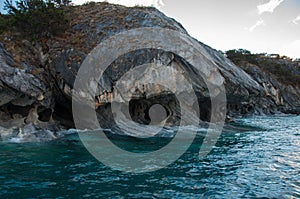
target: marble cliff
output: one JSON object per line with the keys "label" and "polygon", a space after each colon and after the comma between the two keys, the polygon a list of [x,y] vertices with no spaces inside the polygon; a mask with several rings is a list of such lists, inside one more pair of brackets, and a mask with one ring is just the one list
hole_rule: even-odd
{"label": "marble cliff", "polygon": [[[173,19],[166,16],[155,8],[141,7],[130,8],[106,3],[92,3],[81,6],[73,6],[67,9],[70,19],[70,27],[64,34],[37,42],[27,40],[17,33],[2,33],[0,43],[0,126],[4,129],[17,128],[58,130],[62,128],[74,128],[72,114],[72,92],[76,75],[83,61],[91,50],[99,43],[113,35],[130,29],[142,27],[155,27],[166,28],[178,31],[190,37],[182,25]],[[238,66],[225,57],[223,53],[197,41],[202,46],[210,60],[218,68],[225,86],[227,99],[227,116],[231,117],[258,114],[273,114],[282,112],[289,113],[299,113],[300,101],[300,91],[298,87],[293,85],[286,85],[279,82],[269,74],[263,71],[257,66],[246,64],[242,66]],[[114,83],[124,74],[124,70],[128,70],[133,66],[145,64],[158,64],[175,66],[187,71],[193,81],[198,82],[197,96],[200,103],[201,120],[208,121],[210,117],[210,101],[205,84],[198,74],[193,72],[187,62],[179,56],[172,53],[156,49],[140,49],[120,57],[112,63],[110,70],[106,71],[106,86],[99,85],[97,94],[94,99],[100,120],[109,122],[113,117],[110,111],[110,104],[111,98],[118,95],[117,91],[114,87]],[[133,120],[145,124],[150,123],[147,111],[154,104],[160,104],[165,107],[168,119],[176,118],[178,113],[178,103],[172,94],[161,92],[163,88],[142,85],[135,89],[136,96],[131,100],[130,111]],[[160,73],[164,78],[168,78],[169,74],[165,73]]]}

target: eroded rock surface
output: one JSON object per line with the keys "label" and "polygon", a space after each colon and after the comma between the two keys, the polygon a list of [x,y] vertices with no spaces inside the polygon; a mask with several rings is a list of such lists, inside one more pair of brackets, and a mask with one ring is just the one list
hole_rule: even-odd
{"label": "eroded rock surface", "polygon": [[[202,50],[197,56],[203,57],[203,66],[208,74],[213,74],[218,70],[222,76],[210,76],[209,81],[216,83],[224,83],[226,89],[227,103],[227,115],[232,116],[252,114],[270,114],[279,112],[284,105],[285,110],[296,110],[299,105],[300,94],[299,89],[288,85],[281,85],[257,67],[250,66],[247,74],[242,68],[238,67],[229,60],[220,52],[191,38],[181,24],[163,14],[154,8],[136,7],[132,8],[104,3],[91,3],[86,5],[67,8],[67,13],[71,16],[70,27],[65,34],[58,37],[52,37],[37,43],[25,40],[16,34],[6,33],[1,35],[0,54],[0,126],[7,128],[24,128],[32,124],[36,128],[48,129],[54,126],[69,128],[74,126],[71,108],[71,103],[73,88],[78,70],[90,51],[100,43],[114,35],[131,29],[145,27],[154,27],[165,28],[181,32],[200,45]],[[104,77],[96,84],[97,90],[94,98],[99,120],[108,127],[112,124],[114,116],[111,112],[111,98],[117,98],[122,104],[122,97],[116,88],[118,80],[127,72],[140,65],[147,64],[152,64],[156,66],[171,66],[175,68],[180,68],[193,83],[194,88],[200,107],[200,118],[204,121],[210,121],[211,104],[210,97],[205,81],[186,60],[174,53],[156,49],[139,49],[117,58],[105,72]],[[168,89],[154,85],[140,85],[131,89],[134,95],[130,102],[130,114],[134,121],[144,124],[150,124],[148,112],[152,105],[160,104],[165,108],[170,125],[176,125],[176,119],[180,118],[180,109],[176,99]],[[154,75],[158,78],[167,79],[172,75],[172,71],[165,70]],[[182,80],[177,78],[175,88],[180,88]],[[122,44],[126,46],[126,41]]]}

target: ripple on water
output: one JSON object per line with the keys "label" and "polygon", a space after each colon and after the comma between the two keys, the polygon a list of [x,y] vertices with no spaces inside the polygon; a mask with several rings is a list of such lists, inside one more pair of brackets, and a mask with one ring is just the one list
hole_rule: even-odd
{"label": "ripple on water", "polygon": [[[210,154],[203,159],[199,160],[197,155],[200,147],[201,139],[195,141],[188,151],[174,163],[163,169],[155,172],[142,174],[130,174],[112,170],[99,162],[90,155],[79,141],[77,135],[71,135],[49,143],[14,144],[6,143],[0,143],[0,198],[16,198],[21,196],[25,198],[145,198],[259,198],[300,198],[300,117],[259,117],[237,120],[234,127],[228,127],[221,136],[216,146]],[[141,145],[133,140],[121,139],[116,142],[122,142],[121,146],[136,145],[129,147],[142,151],[144,146],[151,147],[151,144]]]}

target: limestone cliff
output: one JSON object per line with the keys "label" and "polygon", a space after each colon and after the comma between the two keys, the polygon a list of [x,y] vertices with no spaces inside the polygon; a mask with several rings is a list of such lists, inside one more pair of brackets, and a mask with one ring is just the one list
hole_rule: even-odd
{"label": "limestone cliff", "polygon": [[[98,44],[113,35],[130,29],[144,27],[156,27],[172,29],[188,35],[187,31],[179,23],[153,8],[137,7],[129,8],[122,6],[105,3],[92,3],[81,6],[67,7],[66,11],[70,18],[70,28],[62,35],[45,39],[39,42],[28,41],[16,32],[6,32],[1,35],[0,56],[0,126],[7,128],[24,126],[33,124],[38,128],[54,128],[53,126],[73,127],[71,105],[72,91],[77,72],[89,52]],[[286,110],[296,108],[296,103],[288,103],[289,96],[300,96],[299,90],[287,86],[279,92],[277,86],[272,87],[270,78],[268,74],[262,73],[254,68],[248,73],[234,64],[221,53],[199,42],[210,61],[219,69],[225,84],[227,99],[227,112],[229,116],[252,114],[275,113],[281,110],[280,106],[285,106]],[[150,63],[177,66],[189,72],[189,76],[197,85],[197,97],[199,98],[201,115],[201,120],[210,120],[210,101],[205,84],[198,74],[190,70],[189,63],[173,53],[155,49],[142,49],[127,54],[117,59],[110,67],[106,75],[105,86],[99,83],[97,96],[95,96],[95,103],[98,109],[99,120],[106,121],[112,121],[112,115],[109,111],[109,100],[114,91],[113,85],[126,71],[135,66]],[[140,91],[137,98],[133,99],[131,109],[132,118],[138,122],[145,123],[150,123],[149,119],[145,113],[153,104],[161,104],[166,108],[169,118],[176,118],[178,113],[176,109],[176,101],[170,93],[162,94],[160,88],[143,87]],[[140,99],[145,93],[149,95]]]}

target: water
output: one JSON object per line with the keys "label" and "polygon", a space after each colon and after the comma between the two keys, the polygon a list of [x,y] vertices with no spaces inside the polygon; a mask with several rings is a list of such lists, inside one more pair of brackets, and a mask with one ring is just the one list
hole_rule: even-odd
{"label": "water", "polygon": [[[203,137],[199,136],[185,154],[175,162],[166,168],[152,173],[136,174],[131,174],[113,170],[100,163],[90,155],[81,143],[77,134],[70,135],[52,142],[42,143],[14,143],[0,142],[0,198],[142,198],[270,198],[300,198],[300,117],[292,116],[288,117],[259,117],[237,120],[235,127],[225,130],[213,150],[206,158],[199,160],[197,155]],[[136,150],[145,151],[145,145],[151,148],[151,144],[141,144],[134,139],[126,138],[115,138],[114,142],[123,146],[128,146]],[[249,125],[255,127],[249,129]]]}

